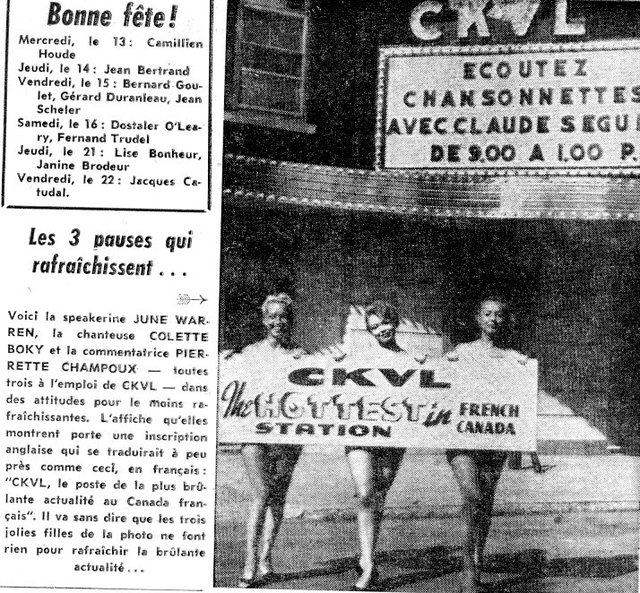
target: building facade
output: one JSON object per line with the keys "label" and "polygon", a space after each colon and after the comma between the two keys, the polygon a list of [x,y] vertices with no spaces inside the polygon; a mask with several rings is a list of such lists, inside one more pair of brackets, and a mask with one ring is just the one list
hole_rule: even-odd
{"label": "building facade", "polygon": [[[599,2],[459,2],[333,2],[317,0],[236,0],[228,2],[221,287],[221,347],[238,348],[257,339],[261,331],[258,308],[266,293],[288,291],[296,300],[296,338],[306,348],[314,351],[343,340],[349,308],[381,297],[398,305],[403,316],[441,335],[445,350],[472,337],[473,304],[480,296],[498,292],[513,300],[516,313],[516,347],[540,361],[540,386],[604,433],[610,443],[631,454],[640,454],[640,437],[635,423],[640,411],[636,389],[639,373],[640,312],[636,295],[640,293],[639,183],[633,171],[597,170],[578,175],[549,172],[514,175],[460,168],[448,172],[422,167],[399,169],[380,167],[380,146],[393,130],[385,124],[380,134],[381,69],[380,52],[382,47],[427,48],[476,48],[511,47],[506,53],[528,52],[542,44],[568,44],[572,51],[581,44],[632,42],[640,24],[640,11],[631,3],[608,3],[606,17]],[[633,78],[619,95],[632,114],[637,113]],[[499,87],[498,72],[486,70],[488,86]],[[605,141],[606,131],[593,129],[594,142]],[[590,85],[613,86],[607,79]],[[427,75],[419,88],[430,88]]]}

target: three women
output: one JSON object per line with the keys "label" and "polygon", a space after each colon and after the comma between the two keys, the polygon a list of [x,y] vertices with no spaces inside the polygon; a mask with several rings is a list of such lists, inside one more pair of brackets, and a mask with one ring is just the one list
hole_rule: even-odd
{"label": "three women", "polygon": [[[268,445],[244,444],[242,451],[246,469],[253,492],[253,498],[247,523],[247,544],[245,566],[238,586],[249,587],[265,583],[272,575],[271,551],[282,520],[286,494],[302,447],[297,445]],[[462,589],[467,592],[477,591],[484,547],[489,533],[494,496],[506,454],[498,451],[451,449],[445,452],[462,495],[463,547]],[[357,501],[357,518],[360,552],[357,569],[359,575],[352,590],[365,591],[377,588],[378,572],[375,565],[375,549],[380,531],[385,500],[402,461],[405,449],[350,446],[345,449],[355,488]],[[267,331],[265,339],[244,349],[243,354],[251,357],[259,364],[274,365],[304,354],[291,343],[293,316],[291,299],[284,294],[268,296],[262,307],[263,323]],[[503,348],[509,319],[506,303],[500,297],[488,297],[480,301],[475,319],[480,333],[479,340],[457,346],[451,357],[456,359],[513,356],[516,352]],[[415,362],[396,342],[396,332],[399,322],[398,310],[385,302],[376,302],[365,309],[366,328],[374,340],[373,349],[377,358],[387,359],[389,365],[397,368],[414,366]]]}

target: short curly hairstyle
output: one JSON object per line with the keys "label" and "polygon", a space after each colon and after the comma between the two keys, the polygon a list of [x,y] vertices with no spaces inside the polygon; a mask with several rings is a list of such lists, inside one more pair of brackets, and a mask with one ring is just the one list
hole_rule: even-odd
{"label": "short curly hairstyle", "polygon": [[516,316],[513,311],[513,306],[511,301],[503,295],[492,293],[482,297],[477,302],[475,308],[475,318],[480,315],[483,305],[488,302],[493,302],[498,303],[502,306],[502,311],[505,322],[501,330],[502,337],[501,338],[502,341],[508,341],[511,333],[516,324]]}
{"label": "short curly hairstyle", "polygon": [[398,309],[394,306],[387,302],[378,300],[373,302],[366,307],[364,313],[365,321],[368,330],[369,327],[368,318],[374,315],[378,317],[385,322],[391,323],[394,327],[398,327],[400,321],[399,316]]}
{"label": "short curly hairstyle", "polygon": [[496,293],[484,295],[476,301],[475,311],[477,315],[480,311],[485,302],[495,302],[501,304],[503,308],[507,314],[511,314],[511,310],[512,308],[510,300],[503,296]]}
{"label": "short curly hairstyle", "polygon": [[293,316],[293,301],[291,297],[285,293],[280,293],[276,294],[272,294],[267,296],[261,306],[261,310],[263,317],[267,315],[268,307],[271,304],[279,304],[283,306],[288,316]]}

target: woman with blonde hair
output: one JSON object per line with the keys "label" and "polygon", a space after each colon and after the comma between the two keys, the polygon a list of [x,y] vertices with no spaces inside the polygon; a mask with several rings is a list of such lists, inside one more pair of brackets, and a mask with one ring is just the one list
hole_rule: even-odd
{"label": "woman with blonde hair", "polygon": [[[347,446],[346,453],[356,493],[358,531],[360,546],[360,554],[356,570],[359,577],[351,590],[364,591],[377,589],[378,571],[375,565],[375,550],[383,517],[384,504],[388,492],[392,485],[404,456],[405,448]],[[396,331],[399,324],[399,315],[396,307],[381,301],[376,301],[365,308],[365,321],[368,332],[375,338],[374,351],[377,356],[391,364],[402,366],[413,366],[416,362],[396,343]]]}
{"label": "woman with blonde hair", "polygon": [[[242,447],[242,455],[246,472],[252,490],[252,499],[247,520],[246,554],[243,572],[237,587],[248,588],[265,584],[273,578],[272,550],[283,519],[286,495],[291,481],[295,466],[302,451],[302,445],[284,445],[244,443]],[[244,348],[241,354],[252,360],[253,365],[269,367],[285,364],[291,360],[302,357],[305,353],[293,344],[291,336],[293,321],[293,301],[287,294],[282,293],[267,296],[261,307],[262,323],[266,330],[266,338]]]}

